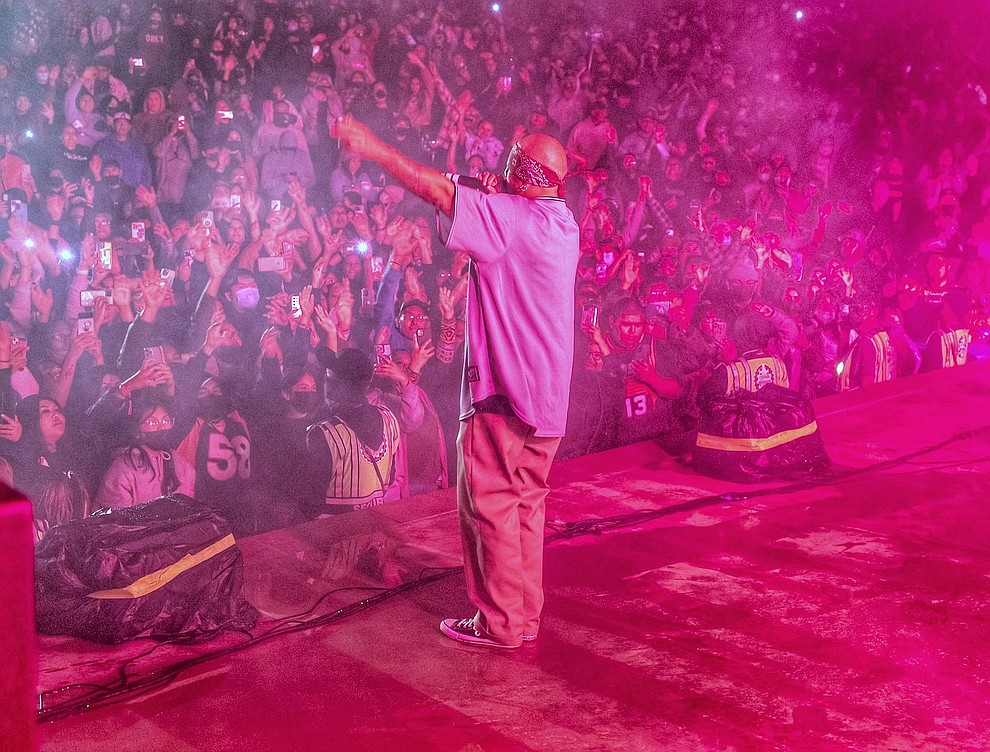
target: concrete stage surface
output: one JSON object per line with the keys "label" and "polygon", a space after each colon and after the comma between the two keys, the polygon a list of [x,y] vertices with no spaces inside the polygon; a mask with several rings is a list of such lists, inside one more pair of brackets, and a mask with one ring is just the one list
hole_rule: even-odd
{"label": "concrete stage surface", "polygon": [[[246,649],[247,635],[231,634],[197,646],[159,646],[144,640],[114,649],[65,638],[40,638],[43,752],[317,750],[499,752],[530,750],[578,750],[671,752],[792,750],[970,752],[990,750],[990,513],[990,362],[839,395],[816,403],[820,427],[840,475],[827,485],[773,491],[703,479],[649,443],[557,464],[548,509],[545,618],[537,643],[514,651],[489,651],[455,645],[436,630],[441,617],[471,615],[461,573],[453,494],[446,492],[243,540],[247,597],[266,615]],[[131,658],[122,671],[144,694],[119,694],[115,703],[60,717],[93,688],[70,683],[119,687],[120,664]],[[314,617],[322,623],[294,632],[290,626]],[[297,622],[282,619],[312,609]]]}

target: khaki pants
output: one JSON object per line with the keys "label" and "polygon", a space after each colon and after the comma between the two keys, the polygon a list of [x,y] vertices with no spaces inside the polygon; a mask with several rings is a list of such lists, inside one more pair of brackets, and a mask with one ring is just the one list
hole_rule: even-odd
{"label": "khaki pants", "polygon": [[533,428],[513,416],[487,412],[477,412],[460,424],[458,439],[458,503],[468,594],[477,609],[476,627],[497,641],[513,645],[521,644],[522,635],[537,635],[543,602],[542,582],[545,499],[548,492],[547,476],[561,438],[537,438]]}

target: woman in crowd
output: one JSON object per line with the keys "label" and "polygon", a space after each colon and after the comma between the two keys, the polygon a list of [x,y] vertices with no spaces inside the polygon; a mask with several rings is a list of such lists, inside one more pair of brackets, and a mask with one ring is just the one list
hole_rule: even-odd
{"label": "woman in crowd", "polygon": [[173,410],[168,400],[157,396],[149,396],[133,406],[133,431],[131,441],[116,452],[109,468],[104,476],[96,497],[96,507],[112,509],[137,505],[174,492],[193,495],[195,482],[193,469],[184,458],[174,453],[178,440],[174,428]]}

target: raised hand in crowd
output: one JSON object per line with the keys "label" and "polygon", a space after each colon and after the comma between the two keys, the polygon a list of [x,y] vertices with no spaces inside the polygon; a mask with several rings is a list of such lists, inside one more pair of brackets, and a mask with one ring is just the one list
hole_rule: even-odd
{"label": "raised hand in crowd", "polygon": [[19,441],[23,433],[23,427],[17,417],[4,414],[0,414],[0,439],[15,443]]}
{"label": "raised hand in crowd", "polygon": [[299,327],[306,329],[310,327],[315,309],[315,299],[312,285],[307,285],[302,288],[299,295],[300,315],[297,322]]}
{"label": "raised hand in crowd", "polygon": [[142,294],[143,310],[140,318],[146,323],[154,323],[163,307],[167,305],[171,292],[160,275],[153,272],[144,272],[140,284]]}
{"label": "raised hand in crowd", "polygon": [[405,301],[418,300],[426,303],[430,303],[426,291],[421,282],[422,274],[421,270],[414,265],[411,264],[405,267],[404,274],[406,290],[405,295]]}
{"label": "raised hand in crowd", "polygon": [[341,285],[339,294],[334,305],[334,309],[337,316],[337,329],[338,339],[349,340],[352,326],[354,319],[354,297],[348,285]]}
{"label": "raised hand in crowd", "polygon": [[172,382],[171,368],[166,364],[162,363],[144,365],[136,372],[122,382],[118,388],[120,392],[125,398],[130,397],[136,392],[145,389],[160,387],[165,387]]}
{"label": "raised hand in crowd", "polygon": [[276,360],[281,365],[283,361],[283,352],[279,340],[277,328],[273,326],[266,329],[261,336],[260,345],[260,357]]}
{"label": "raised hand in crowd", "polygon": [[48,323],[51,314],[53,303],[53,289],[43,289],[40,283],[36,282],[31,285],[30,296],[32,309],[40,323]]}
{"label": "raised hand in crowd", "polygon": [[374,372],[376,376],[387,378],[392,381],[403,387],[411,383],[412,379],[410,375],[401,365],[385,355],[378,355],[374,367]]}
{"label": "raised hand in crowd", "polygon": [[149,186],[139,185],[135,190],[135,197],[139,204],[148,208],[152,208],[157,206],[157,195],[155,189]]}
{"label": "raised hand in crowd", "polygon": [[436,355],[436,349],[433,344],[431,339],[425,333],[423,338],[414,337],[410,364],[409,368],[412,372],[413,377],[417,379],[427,362]]}
{"label": "raised hand in crowd", "polygon": [[219,295],[220,284],[228,270],[237,258],[240,252],[239,244],[233,243],[223,244],[219,242],[210,242],[207,247],[205,258],[207,270],[209,274],[209,281],[206,293],[214,297]]}
{"label": "raised hand in crowd", "polygon": [[269,300],[266,307],[266,316],[271,323],[276,326],[288,326],[291,322],[289,308],[291,300],[289,294],[284,292],[280,292],[272,296]]}
{"label": "raised hand in crowd", "polygon": [[126,324],[134,320],[134,312],[132,306],[132,292],[131,281],[123,275],[117,274],[113,280],[112,295],[113,303],[122,319]]}
{"label": "raised hand in crowd", "polygon": [[454,291],[446,286],[440,286],[438,293],[438,306],[443,322],[453,322],[455,319],[455,312]]}
{"label": "raised hand in crowd", "polygon": [[99,296],[94,299],[93,312],[93,333],[98,336],[102,327],[113,320],[118,311],[106,296]]}
{"label": "raised hand in crowd", "polygon": [[330,312],[322,305],[316,305],[314,311],[317,325],[325,332],[325,343],[327,347],[335,352],[338,352],[337,326]]}

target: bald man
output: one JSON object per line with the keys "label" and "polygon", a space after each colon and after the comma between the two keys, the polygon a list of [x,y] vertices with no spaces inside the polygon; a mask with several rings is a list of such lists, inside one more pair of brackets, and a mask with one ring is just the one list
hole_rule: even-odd
{"label": "bald man", "polygon": [[575,275],[579,254],[579,228],[560,194],[566,171],[566,154],[558,140],[543,134],[530,134],[512,147],[505,172],[506,193],[497,192],[501,180],[490,172],[481,175],[484,191],[460,186],[454,178],[417,163],[380,141],[363,125],[346,115],[335,128],[342,146],[382,165],[405,187],[438,209],[440,236],[447,247],[470,255],[466,324],[466,359],[462,377],[457,496],[468,594],[477,611],[472,617],[443,619],[440,632],[459,643],[491,648],[514,649],[537,638],[543,602],[543,538],[548,472],[565,430],[573,356]]}

